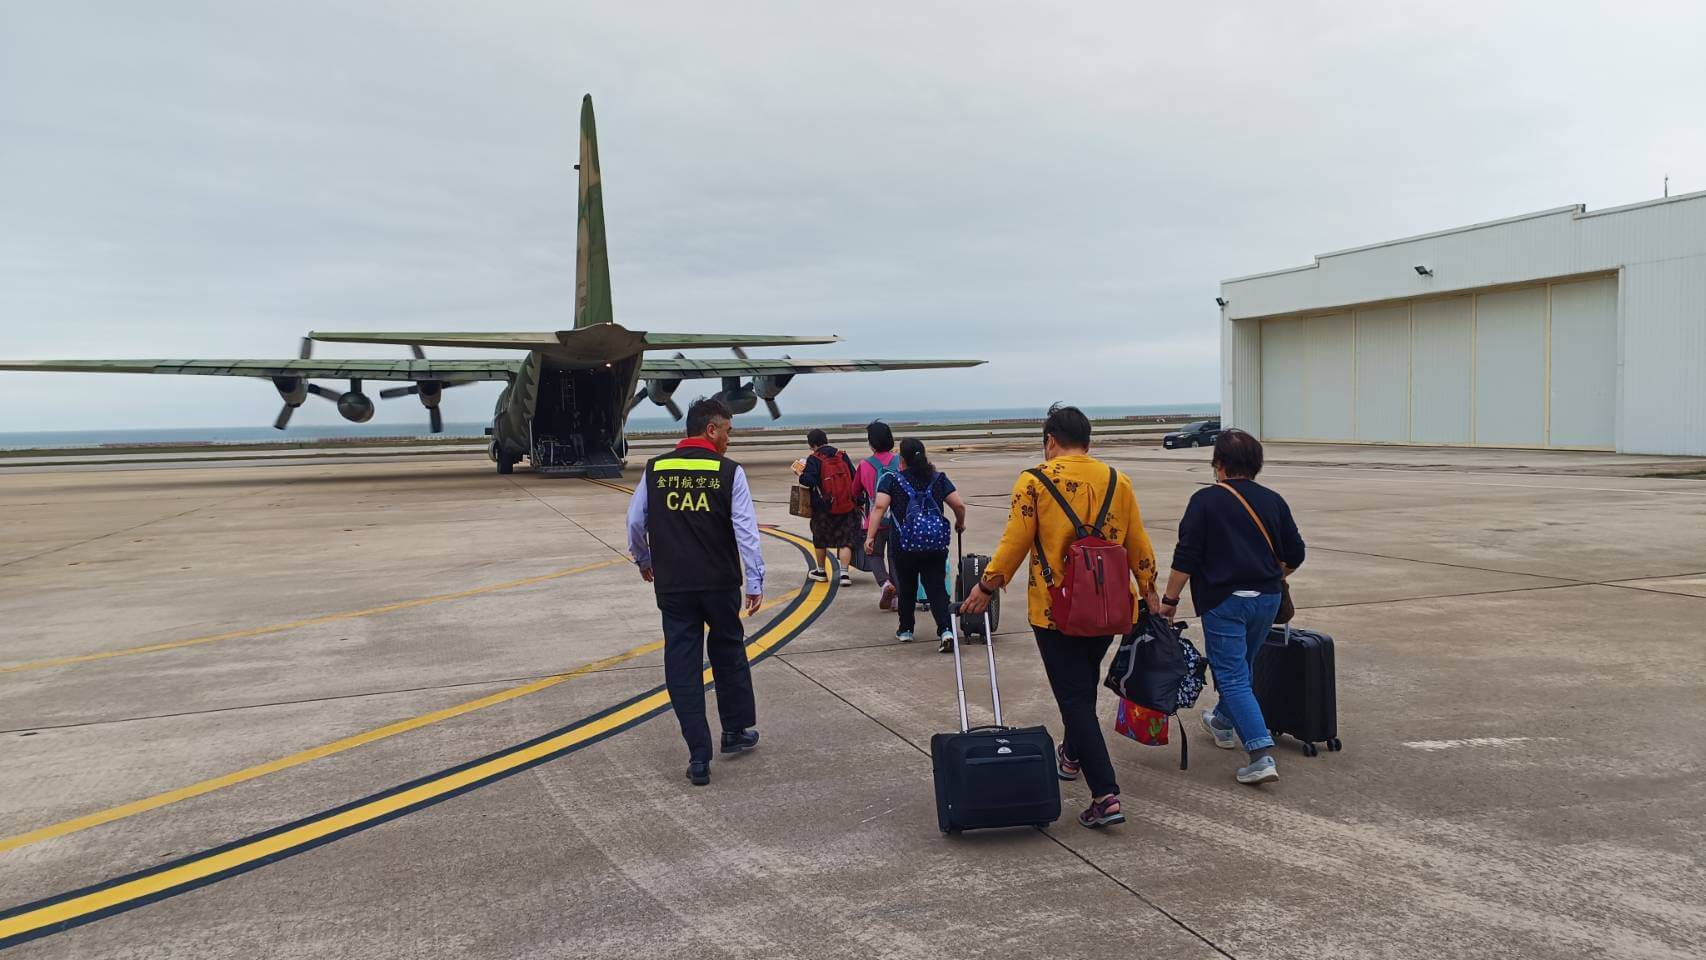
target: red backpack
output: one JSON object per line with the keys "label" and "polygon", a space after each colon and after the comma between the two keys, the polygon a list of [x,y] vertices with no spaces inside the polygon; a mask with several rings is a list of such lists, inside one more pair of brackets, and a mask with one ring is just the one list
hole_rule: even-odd
{"label": "red backpack", "polygon": [[823,498],[830,503],[830,513],[843,516],[856,508],[854,493],[856,486],[852,472],[844,455],[838,452],[832,456],[816,453],[820,468],[819,486]]}
{"label": "red backpack", "polygon": [[1110,466],[1107,490],[1094,525],[1086,526],[1054,484],[1038,469],[1028,470],[1048,490],[1072,524],[1077,537],[1068,547],[1061,577],[1057,580],[1038,536],[1035,549],[1050,596],[1052,615],[1056,628],[1066,635],[1088,637],[1126,634],[1134,624],[1128,555],[1123,545],[1107,541],[1102,533],[1117,487],[1118,473]]}

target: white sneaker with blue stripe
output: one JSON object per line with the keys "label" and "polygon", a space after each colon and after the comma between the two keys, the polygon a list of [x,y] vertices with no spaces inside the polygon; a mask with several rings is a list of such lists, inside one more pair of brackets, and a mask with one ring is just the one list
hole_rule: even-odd
{"label": "white sneaker with blue stripe", "polygon": [[1236,774],[1237,781],[1246,784],[1258,784],[1278,780],[1277,764],[1272,756],[1265,756],[1239,769]]}
{"label": "white sneaker with blue stripe", "polygon": [[1205,729],[1213,739],[1215,746],[1222,749],[1232,749],[1236,746],[1237,738],[1235,730],[1231,728],[1221,726],[1216,722],[1213,710],[1204,710],[1201,714],[1202,723]]}

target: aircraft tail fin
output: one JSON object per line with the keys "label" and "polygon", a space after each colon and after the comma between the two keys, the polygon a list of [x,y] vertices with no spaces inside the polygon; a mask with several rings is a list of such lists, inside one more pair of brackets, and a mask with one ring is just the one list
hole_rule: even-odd
{"label": "aircraft tail fin", "polygon": [[578,329],[613,322],[608,255],[595,124],[591,98],[589,93],[582,101],[578,194],[579,200],[576,263],[576,296],[574,328]]}

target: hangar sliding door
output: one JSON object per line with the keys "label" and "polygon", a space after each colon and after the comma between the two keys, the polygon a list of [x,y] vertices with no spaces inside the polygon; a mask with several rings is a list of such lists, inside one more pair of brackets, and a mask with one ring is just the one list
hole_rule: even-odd
{"label": "hangar sliding door", "polygon": [[1411,442],[1459,445],[1470,442],[1473,333],[1473,299],[1466,296],[1412,303],[1411,312]]}
{"label": "hangar sliding door", "polygon": [[1355,373],[1354,320],[1350,312],[1308,319],[1308,363],[1306,369],[1304,435],[1312,439],[1346,441],[1354,439]]}
{"label": "hangar sliding door", "polygon": [[1262,427],[1264,436],[1279,438],[1300,439],[1306,436],[1304,428],[1304,387],[1308,356],[1308,328],[1306,320],[1285,319],[1264,322],[1261,331],[1262,376],[1261,381]]}
{"label": "hangar sliding door", "polygon": [[1617,280],[1613,276],[1402,302],[1316,316],[1260,320],[1262,436],[1270,439],[1499,446],[1614,447],[1616,422]]}
{"label": "hangar sliding door", "polygon": [[1484,294],[1475,297],[1474,418],[1472,440],[1479,444],[1510,446],[1539,446],[1545,443],[1545,404],[1547,288],[1542,286]]}
{"label": "hangar sliding door", "polygon": [[1362,442],[1397,443],[1409,440],[1410,312],[1408,304],[1357,311],[1355,318],[1355,411],[1356,439]]}
{"label": "hangar sliding door", "polygon": [[1617,282],[1614,277],[1551,285],[1549,356],[1550,369],[1548,393],[1550,408],[1548,444],[1557,446],[1614,448],[1615,444],[1617,331],[1616,326]]}

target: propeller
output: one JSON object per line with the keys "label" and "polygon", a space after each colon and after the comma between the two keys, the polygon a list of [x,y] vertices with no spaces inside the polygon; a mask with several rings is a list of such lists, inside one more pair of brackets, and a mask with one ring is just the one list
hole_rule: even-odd
{"label": "propeller", "polygon": [[683,419],[684,414],[679,405],[671,396],[663,404],[665,408],[670,414],[672,419],[679,420]]}
{"label": "propeller", "polygon": [[[666,409],[675,420],[682,420],[683,413],[679,405],[673,398],[673,386],[670,391],[664,394],[662,400],[657,402]],[[652,397],[650,382],[642,384],[637,392],[630,400],[627,407],[627,412],[630,413],[642,402]]]}
{"label": "propeller", "polygon": [[[393,399],[409,396],[418,396],[428,412],[430,432],[436,434],[443,432],[443,419],[439,404],[443,389],[466,384],[429,380],[422,380],[408,386],[391,388],[380,391],[379,395],[380,399]],[[414,360],[425,360],[426,356],[421,346],[417,344],[409,344],[410,350]]]}
{"label": "propeller", "polygon": [[[755,376],[749,386],[763,401],[772,420],[780,419],[782,413],[776,398],[791,379],[791,375],[781,375],[777,376]],[[745,350],[737,345],[730,349],[738,359],[745,360],[750,359]],[[791,356],[785,355],[783,359],[791,359]]]}
{"label": "propeller", "polygon": [[438,406],[438,402],[444,388],[455,385],[434,381],[421,381],[406,387],[390,388],[380,391],[379,395],[381,399],[395,399],[407,396],[418,396],[428,412],[430,432],[436,434],[442,432],[443,428],[442,414]]}
{"label": "propeller", "polygon": [[443,389],[464,384],[435,381],[421,381],[410,386],[390,388],[381,391],[379,395],[382,399],[393,399],[409,396],[419,396],[428,410],[430,429],[433,434],[443,432],[443,419],[438,403]]}
{"label": "propeller", "polygon": [[[308,394],[324,397],[335,401],[339,395],[313,384],[304,384],[301,377],[274,377],[274,382],[285,402],[273,425],[276,430],[285,430],[296,408],[300,406]],[[305,337],[300,339],[299,352],[299,359],[306,360],[311,359],[313,341],[309,338]]]}
{"label": "propeller", "polygon": [[[762,397],[772,420],[780,419],[782,415],[775,394]],[[791,356],[785,354],[783,360],[791,360]],[[782,383],[784,387],[787,381],[783,379]],[[778,394],[781,387],[777,387]]]}
{"label": "propeller", "polygon": [[[665,408],[675,420],[682,420],[683,412],[672,396],[682,381],[678,377],[644,381],[637,392],[629,401],[626,412],[630,414],[642,402],[648,399]],[[675,359],[686,359],[685,353],[678,351],[673,355]]]}
{"label": "propeller", "polygon": [[[764,409],[768,409],[770,419],[781,419],[781,408],[776,402],[776,396],[764,397],[762,393],[758,395],[764,398]],[[747,356],[746,348],[739,346],[730,346],[729,350],[741,360],[751,360],[751,356]],[[752,377],[752,382],[746,386],[757,390],[757,377]]]}

